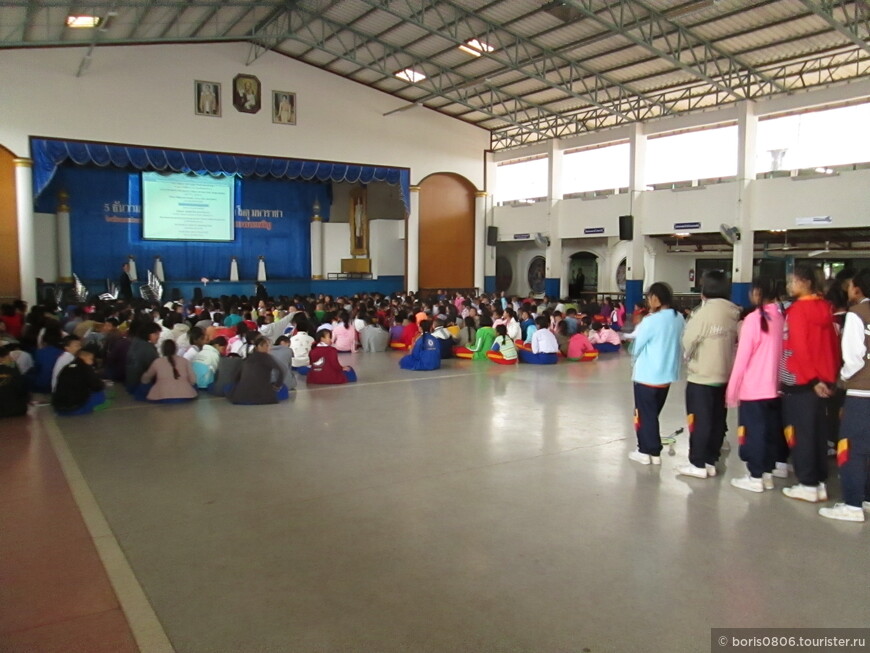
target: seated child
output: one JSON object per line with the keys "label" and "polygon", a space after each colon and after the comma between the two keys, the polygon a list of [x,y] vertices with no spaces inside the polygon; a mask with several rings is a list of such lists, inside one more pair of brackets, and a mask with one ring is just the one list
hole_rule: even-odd
{"label": "seated child", "polygon": [[79,349],[74,361],[65,366],[59,373],[55,390],[52,396],[52,404],[56,413],[61,416],[69,416],[84,415],[106,407],[107,401],[104,389],[104,385],[93,366],[97,347],[90,345]]}
{"label": "seated child", "polygon": [[598,359],[598,352],[592,344],[586,334],[587,327],[581,323],[578,333],[574,334],[569,340],[567,352],[566,356],[568,361],[580,361],[584,362]]}
{"label": "seated child", "polygon": [[565,319],[557,324],[555,334],[559,349],[559,353],[563,356],[567,356],[567,351],[570,337],[568,333],[569,325]]}
{"label": "seated child", "polygon": [[557,363],[558,357],[558,342],[553,332],[549,330],[549,318],[543,315],[538,317],[536,321],[537,329],[532,336],[531,341],[531,351],[523,347],[519,348],[519,358],[523,363],[536,364],[553,364]]}
{"label": "seated child", "polygon": [[22,416],[27,413],[29,398],[30,398],[26,382],[11,354],[12,347],[8,345],[0,347],[0,417],[11,417]]}
{"label": "seated child", "polygon": [[293,352],[293,356],[291,362],[291,366],[293,370],[304,376],[308,373],[309,367],[309,354],[311,349],[314,344],[314,337],[310,336],[311,324],[306,318],[302,317],[297,319],[296,324],[296,331],[290,338],[290,347]]}
{"label": "seated child", "polygon": [[342,384],[356,381],[357,377],[352,367],[341,365],[338,358],[338,353],[332,345],[332,333],[328,330],[322,329],[316,334],[317,345],[310,351],[310,368],[307,378],[308,385],[323,384]]}
{"label": "seated child", "polygon": [[423,320],[420,324],[420,329],[422,334],[415,343],[410,353],[402,358],[399,363],[400,368],[408,370],[427,371],[439,369],[441,365],[441,348],[438,340],[429,332],[431,323],[429,320]]}
{"label": "seated child", "polygon": [[221,358],[226,350],[227,344],[227,340],[223,336],[219,336],[207,344],[203,344],[199,352],[193,357],[192,368],[196,377],[196,384],[199,389],[210,389],[215,380]]}
{"label": "seated child", "polygon": [[491,350],[487,352],[487,358],[495,363],[505,365],[512,365],[517,363],[518,359],[517,347],[515,343],[508,334],[507,325],[502,324],[495,327],[496,333],[497,334]]}
{"label": "seated child", "polygon": [[453,347],[455,342],[450,332],[445,325],[445,320],[441,319],[435,319],[435,327],[432,334],[437,340],[439,345],[442,359],[451,358],[453,357]]}
{"label": "seated child", "polygon": [[292,369],[292,362],[293,352],[289,345],[289,337],[285,335],[281,335],[276,339],[269,352],[281,368],[281,375],[273,373],[272,382],[278,386],[283,385],[292,390],[296,388],[296,379]]}
{"label": "seated child", "polygon": [[360,332],[359,336],[363,352],[381,352],[386,351],[389,347],[390,334],[376,323],[375,319],[371,317],[365,317],[366,324]]}
{"label": "seated child", "polygon": [[399,339],[391,341],[390,347],[394,349],[405,350],[409,350],[412,346],[419,333],[419,329],[414,315],[406,315],[403,321],[402,330]]}
{"label": "seated child", "polygon": [[171,339],[166,339],[161,345],[161,356],[153,361],[141,378],[143,384],[152,384],[146,396],[146,401],[165,403],[177,403],[191,400],[198,396],[195,385],[197,380],[190,362],[177,354],[177,343]]}
{"label": "seated child", "polygon": [[53,367],[51,385],[52,392],[55,390],[58,376],[61,370],[67,365],[75,360],[76,354],[82,347],[81,339],[77,336],[73,335],[66,335],[61,342],[63,353],[57,359]]}
{"label": "seated child", "polygon": [[485,315],[480,317],[479,327],[476,332],[475,344],[464,347],[458,346],[454,348],[454,355],[459,358],[478,360],[487,360],[487,353],[491,348],[497,334],[495,330],[492,326],[492,319]]}
{"label": "seated child", "polygon": [[279,363],[269,354],[272,347],[270,338],[260,334],[254,341],[254,348],[244,359],[237,374],[236,378],[226,392],[227,399],[233,404],[246,405],[260,405],[277,403],[288,398],[290,394],[286,385],[273,382],[273,374],[284,375]]}
{"label": "seated child", "polygon": [[470,316],[463,319],[463,326],[456,337],[456,342],[459,348],[466,348],[473,344],[476,340],[477,324],[475,318]]}
{"label": "seated child", "polygon": [[592,325],[592,331],[589,336],[590,341],[600,353],[611,353],[618,352],[620,348],[620,341],[619,334],[601,323],[596,321]]}

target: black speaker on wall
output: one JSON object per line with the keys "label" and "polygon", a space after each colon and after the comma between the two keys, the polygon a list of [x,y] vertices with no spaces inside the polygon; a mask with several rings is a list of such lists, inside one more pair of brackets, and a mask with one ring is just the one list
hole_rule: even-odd
{"label": "black speaker on wall", "polygon": [[488,246],[496,246],[498,242],[498,228],[495,226],[488,226],[487,229],[487,235],[486,242]]}
{"label": "black speaker on wall", "polygon": [[633,215],[621,215],[619,218],[619,236],[620,240],[633,240]]}

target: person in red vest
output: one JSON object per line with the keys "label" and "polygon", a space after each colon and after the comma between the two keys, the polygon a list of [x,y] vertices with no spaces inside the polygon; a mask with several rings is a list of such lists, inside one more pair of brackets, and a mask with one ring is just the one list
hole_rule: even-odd
{"label": "person in red vest", "polygon": [[338,352],[332,345],[332,332],[327,329],[321,329],[316,335],[317,346],[312,347],[309,355],[310,365],[309,373],[306,378],[309,385],[318,384],[341,384],[358,381],[355,372],[351,366],[342,366],[338,358]]}

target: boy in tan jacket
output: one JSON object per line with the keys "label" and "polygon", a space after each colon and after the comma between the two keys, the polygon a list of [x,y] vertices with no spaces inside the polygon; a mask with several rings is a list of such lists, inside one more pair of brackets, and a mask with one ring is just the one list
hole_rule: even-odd
{"label": "boy in tan jacket", "polygon": [[716,476],[716,465],[725,436],[726,422],[725,394],[735,355],[740,308],[729,300],[729,283],[723,271],[709,271],[702,277],[701,286],[703,303],[687,323],[682,339],[687,365],[686,409],[690,436],[689,464],[677,468],[678,474],[700,478]]}

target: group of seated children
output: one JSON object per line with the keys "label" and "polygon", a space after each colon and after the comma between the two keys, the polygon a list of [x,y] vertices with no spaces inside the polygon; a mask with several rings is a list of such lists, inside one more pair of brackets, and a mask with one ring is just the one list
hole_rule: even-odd
{"label": "group of seated children", "polygon": [[553,320],[551,316],[541,315],[533,319],[531,311],[523,309],[521,313],[522,321],[515,320],[511,310],[506,310],[496,324],[488,314],[465,317],[462,329],[452,324],[445,326],[443,320],[435,320],[436,330],[430,334],[432,322],[425,320],[417,326],[414,315],[404,315],[402,325],[394,327],[391,346],[395,349],[412,349],[400,362],[400,368],[413,370],[432,370],[440,368],[440,359],[451,357],[474,360],[489,360],[500,365],[511,365],[520,362],[531,364],[556,364],[560,357],[572,362],[584,362],[596,360],[599,354],[620,351],[620,335],[608,324],[576,318],[575,311],[569,311],[566,320]]}

